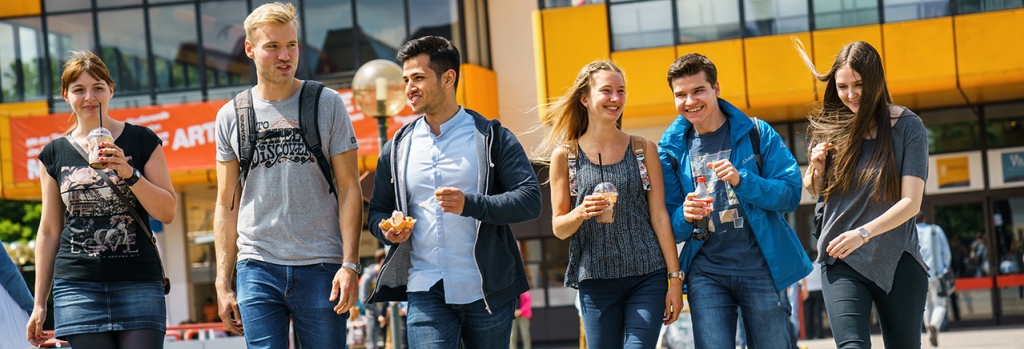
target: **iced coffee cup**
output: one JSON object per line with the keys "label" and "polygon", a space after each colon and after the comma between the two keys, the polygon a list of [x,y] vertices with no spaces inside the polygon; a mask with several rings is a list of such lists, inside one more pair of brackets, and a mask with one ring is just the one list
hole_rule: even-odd
{"label": "iced coffee cup", "polygon": [[99,169],[104,167],[104,164],[99,160],[101,156],[100,151],[103,147],[99,146],[104,143],[113,143],[112,133],[107,128],[99,127],[90,131],[87,137],[89,159],[89,163],[91,167]]}
{"label": "iced coffee cup", "polygon": [[595,187],[594,194],[598,194],[604,196],[611,204],[604,210],[602,214],[597,217],[597,222],[606,224],[614,222],[614,209],[617,199],[618,194],[616,188],[612,183],[606,182],[602,182]]}

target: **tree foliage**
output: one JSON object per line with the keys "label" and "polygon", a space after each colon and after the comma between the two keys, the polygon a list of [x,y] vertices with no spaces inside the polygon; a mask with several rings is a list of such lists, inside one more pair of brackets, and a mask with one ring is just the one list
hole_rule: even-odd
{"label": "tree foliage", "polygon": [[12,201],[0,199],[0,241],[9,242],[16,242],[14,241],[27,242],[33,239],[38,228],[41,214],[41,203],[28,201]]}

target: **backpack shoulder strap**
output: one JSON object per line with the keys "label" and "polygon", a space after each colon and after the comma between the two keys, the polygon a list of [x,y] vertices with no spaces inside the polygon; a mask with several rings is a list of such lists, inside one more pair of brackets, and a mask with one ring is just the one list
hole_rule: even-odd
{"label": "backpack shoulder strap", "polygon": [[247,88],[246,90],[239,93],[233,99],[237,120],[237,128],[238,156],[240,172],[239,179],[240,183],[244,182],[250,169],[255,147],[257,133],[255,127],[256,123],[253,105],[251,88]]}
{"label": "backpack shoulder strap", "polygon": [[758,119],[752,116],[750,118],[753,123],[754,123],[754,127],[750,130],[749,135],[754,156],[758,169],[760,174],[763,170],[763,163],[761,154],[760,139],[760,133]]}
{"label": "backpack shoulder strap", "polygon": [[301,136],[305,144],[314,156],[318,166],[328,184],[330,193],[337,195],[330,161],[328,160],[323,151],[318,119],[320,97],[325,86],[319,82],[310,80],[306,80],[303,84],[300,92],[299,115],[299,126]]}
{"label": "backpack shoulder strap", "polygon": [[651,189],[650,181],[645,160],[645,155],[646,141],[644,137],[634,135],[630,135],[633,152],[637,160],[638,167],[641,177],[643,187],[646,191],[650,191]]}
{"label": "backpack shoulder strap", "polygon": [[579,195],[576,177],[578,150],[578,144],[577,140],[571,140],[564,144],[563,146],[565,150],[568,163],[569,187],[570,195],[574,197]]}

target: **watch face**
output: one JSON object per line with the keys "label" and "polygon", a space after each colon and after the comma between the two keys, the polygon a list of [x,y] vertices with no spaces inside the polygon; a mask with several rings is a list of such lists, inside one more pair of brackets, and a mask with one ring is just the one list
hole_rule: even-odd
{"label": "watch face", "polygon": [[862,228],[860,230],[860,235],[865,238],[869,236],[869,232],[866,229]]}

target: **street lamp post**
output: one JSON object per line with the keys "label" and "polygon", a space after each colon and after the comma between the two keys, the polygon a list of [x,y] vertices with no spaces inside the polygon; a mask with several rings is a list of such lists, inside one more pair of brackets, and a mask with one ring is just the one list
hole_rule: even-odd
{"label": "street lamp post", "polygon": [[[405,106],[406,99],[403,92],[402,70],[395,62],[382,59],[376,59],[363,64],[356,72],[353,78],[352,85],[355,102],[364,113],[372,116],[378,120],[379,140],[379,155],[387,139],[387,119],[392,116],[397,115]],[[391,306],[389,312],[389,326],[392,337],[393,348],[400,348],[405,339],[400,337],[398,324],[399,316],[399,310],[397,306]]]}
{"label": "street lamp post", "polygon": [[405,98],[402,92],[403,88],[401,79],[402,71],[400,67],[392,61],[381,59],[376,59],[363,64],[356,72],[353,78],[352,85],[355,102],[364,113],[377,119],[379,132],[379,149],[382,149],[387,140],[387,119],[399,113],[405,106]]}

